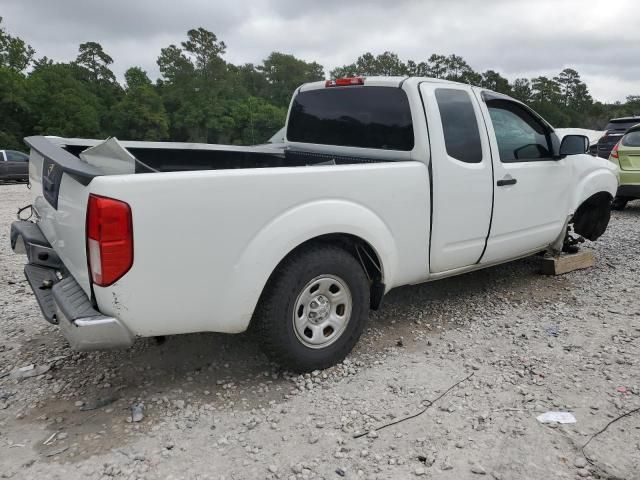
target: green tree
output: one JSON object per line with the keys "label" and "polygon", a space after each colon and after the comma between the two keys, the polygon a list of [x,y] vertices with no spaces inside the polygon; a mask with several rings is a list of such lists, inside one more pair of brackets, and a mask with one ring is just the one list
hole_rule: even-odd
{"label": "green tree", "polygon": [[129,139],[155,141],[164,140],[168,135],[168,118],[161,98],[152,85],[146,73],[138,67],[131,67],[125,74],[127,88],[124,97],[113,107],[111,120],[113,127],[113,132],[119,139]]}
{"label": "green tree", "polygon": [[354,77],[360,75],[357,67],[355,63],[347,65],[343,65],[342,67],[337,67],[330,71],[330,78],[334,79],[339,78],[343,78]]}
{"label": "green tree", "polygon": [[428,60],[428,75],[434,78],[443,79],[447,78],[448,70],[447,57],[443,55],[437,54],[432,54]]}
{"label": "green tree", "polygon": [[275,106],[260,98],[250,96],[243,99],[236,99],[228,101],[226,116],[227,125],[225,141],[232,144],[249,145],[263,143],[284,125],[287,109],[284,107]]}
{"label": "green tree", "polygon": [[278,52],[272,52],[257,69],[263,74],[266,81],[266,86],[265,97],[272,103],[277,106],[287,106],[295,89],[304,83],[322,80],[324,76],[323,66],[315,62],[308,63],[291,55]]}
{"label": "green tree", "polygon": [[587,86],[581,81],[579,73],[575,69],[566,68],[553,80],[559,84],[562,101],[563,105],[576,112],[584,112],[594,101],[589,93]]}
{"label": "green tree", "polygon": [[170,134],[174,139],[198,142],[209,142],[216,143],[224,132],[225,124],[225,102],[234,91],[230,81],[231,75],[226,63],[221,56],[224,52],[225,46],[213,33],[200,28],[190,30],[186,41],[181,44],[182,48],[172,45],[162,50],[158,62],[163,79],[159,87],[171,124]]}
{"label": "green tree", "polygon": [[131,67],[126,71],[124,75],[125,79],[125,86],[127,90],[131,90],[132,88],[143,87],[151,87],[152,83],[148,76],[146,72],[139,67]]}
{"label": "green tree", "polygon": [[351,76],[388,76],[405,75],[409,72],[407,66],[399,59],[398,55],[392,52],[387,51],[376,56],[369,52],[365,53],[359,57],[354,64],[348,65],[334,69],[330,74],[332,78],[339,78]]}
{"label": "green tree", "polygon": [[532,95],[532,90],[531,83],[528,79],[524,78],[518,78],[513,82],[512,89],[512,95],[517,99],[525,103],[530,102]]}
{"label": "green tree", "polygon": [[432,54],[428,60],[428,76],[443,79],[476,85],[480,85],[482,81],[482,76],[473,70],[463,58],[454,54],[447,56],[436,54]]}
{"label": "green tree", "polygon": [[539,103],[558,103],[562,96],[561,89],[559,83],[554,80],[544,76],[540,76],[533,79],[531,83],[532,89],[532,100]]}
{"label": "green tree", "polygon": [[562,94],[560,84],[553,79],[544,76],[540,76],[532,79],[531,83],[532,93],[530,101],[530,105],[542,116],[553,125],[556,127],[563,127],[570,123],[570,115],[566,108],[562,108]]}
{"label": "green tree", "polygon": [[27,44],[21,39],[8,34],[2,25],[3,18],[0,15],[0,67],[5,67],[20,72],[24,70],[31,64],[35,52],[33,48]]}
{"label": "green tree", "polygon": [[188,39],[182,43],[183,51],[193,58],[194,62],[195,68],[203,78],[213,81],[220,80],[220,76],[225,74],[226,68],[226,64],[222,58],[226,50],[226,46],[223,41],[218,41],[217,36],[212,32],[200,27],[201,28],[189,30],[187,34]]}
{"label": "green tree", "polygon": [[[0,144],[6,147],[20,148],[24,136],[34,134],[97,137],[112,135],[129,139],[191,141],[219,143],[248,144],[263,142],[284,124],[287,107],[292,94],[300,84],[324,79],[323,67],[315,62],[307,62],[289,54],[274,51],[259,65],[249,64],[234,65],[225,61],[226,44],[213,33],[203,28],[190,29],[182,43],[163,48],[157,60],[161,76],[154,84],[142,69],[133,66],[125,74],[124,88],[117,81],[111,69],[113,60],[98,42],[81,43],[77,58],[72,63],[55,63],[45,56],[34,61],[35,51],[24,41],[6,32],[0,19],[0,119]],[[640,92],[633,92],[625,101],[610,104],[594,101],[577,71],[568,67],[554,77],[519,78],[511,83],[497,71],[475,72],[462,56],[433,54],[426,60],[401,61],[396,53],[386,51],[380,54],[364,53],[353,62],[331,70],[331,77],[387,75],[429,76],[481,86],[510,95],[529,104],[554,125],[602,129],[611,117],[640,114]]]}
{"label": "green tree", "polygon": [[0,142],[1,148],[11,149],[24,150],[24,146],[22,139],[25,135],[29,133],[31,121],[29,113],[29,107],[26,100],[27,96],[26,81],[25,77],[14,69],[7,67],[0,67],[0,117],[2,120],[0,123]]}
{"label": "green tree", "polygon": [[33,134],[54,135],[72,137],[95,137],[100,135],[100,101],[87,87],[83,82],[77,79],[75,70],[73,65],[65,64],[54,64],[40,67],[29,76],[26,83],[28,92],[27,100],[30,110],[34,116]]}
{"label": "green tree", "polygon": [[112,57],[107,54],[98,42],[86,42],[79,45],[79,53],[75,61],[71,64],[75,77],[84,83],[88,89],[93,93],[98,100],[98,113],[101,132],[101,136],[108,136],[113,129],[110,112],[123,96],[123,90],[116,80],[115,76],[109,67],[113,62]]}
{"label": "green tree", "polygon": [[512,88],[508,80],[497,72],[493,70],[486,70],[482,75],[482,80],[480,86],[497,92],[502,93],[509,95],[512,94]]}
{"label": "green tree", "polygon": [[482,79],[481,75],[473,70],[462,57],[453,54],[446,57],[445,64],[447,71],[445,78],[448,80],[471,84],[474,85],[480,85]]}
{"label": "green tree", "polygon": [[86,42],[79,45],[79,53],[76,59],[75,63],[85,69],[88,75],[90,81],[100,84],[111,84],[115,83],[115,76],[108,66],[113,63],[113,59],[104,51],[102,46],[96,42]]}
{"label": "green tree", "polygon": [[195,75],[195,68],[192,62],[184,53],[182,49],[172,44],[165,48],[161,49],[161,53],[157,61],[161,75],[167,83],[175,83],[189,80]]}
{"label": "green tree", "polygon": [[264,97],[267,95],[268,83],[263,73],[251,62],[246,64],[237,66],[228,64],[229,80],[234,89],[234,96],[239,97],[249,96],[260,97]]}
{"label": "green tree", "polygon": [[428,62],[416,62],[412,60],[408,60],[406,64],[406,73],[411,76],[426,77],[430,76],[430,68]]}

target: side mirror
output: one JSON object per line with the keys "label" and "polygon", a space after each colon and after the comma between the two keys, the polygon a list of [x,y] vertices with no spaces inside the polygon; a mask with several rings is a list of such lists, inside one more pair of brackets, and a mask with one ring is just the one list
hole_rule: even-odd
{"label": "side mirror", "polygon": [[589,138],[583,135],[567,135],[562,138],[559,150],[559,156],[564,157],[570,155],[583,154],[588,152],[590,143]]}

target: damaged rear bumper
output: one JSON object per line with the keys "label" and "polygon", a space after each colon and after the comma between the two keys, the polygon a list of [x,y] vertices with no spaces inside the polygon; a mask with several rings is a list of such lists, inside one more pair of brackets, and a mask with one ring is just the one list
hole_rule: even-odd
{"label": "damaged rear bumper", "polygon": [[126,348],[132,345],[134,337],[124,324],[116,318],[104,315],[95,309],[92,302],[73,277],[66,270],[62,262],[35,223],[24,221],[17,221],[12,224],[10,237],[12,249],[17,253],[26,253],[28,260],[24,272],[46,320],[58,326],[74,350],[91,350],[121,348]]}

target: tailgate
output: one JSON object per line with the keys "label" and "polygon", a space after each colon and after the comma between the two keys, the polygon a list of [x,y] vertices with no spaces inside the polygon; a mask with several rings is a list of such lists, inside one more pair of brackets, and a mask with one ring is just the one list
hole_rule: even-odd
{"label": "tailgate", "polygon": [[85,233],[86,211],[89,192],[88,185],[93,178],[101,173],[98,169],[87,164],[65,150],[46,137],[28,137],[25,141],[30,147],[29,175],[31,187],[31,197],[36,223],[69,272],[76,280],[86,294],[90,296],[90,286],[86,252]]}
{"label": "tailgate", "polygon": [[621,170],[630,171],[640,171],[640,148],[626,149],[620,148],[618,151],[619,159],[619,163]]}

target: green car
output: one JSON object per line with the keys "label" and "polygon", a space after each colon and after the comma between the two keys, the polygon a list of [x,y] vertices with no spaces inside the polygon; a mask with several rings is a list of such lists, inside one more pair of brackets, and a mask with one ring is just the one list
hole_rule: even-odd
{"label": "green car", "polygon": [[630,200],[640,199],[640,123],[627,130],[623,137],[614,147],[610,155],[609,160],[617,164],[620,170],[620,185],[611,208],[622,211]]}

